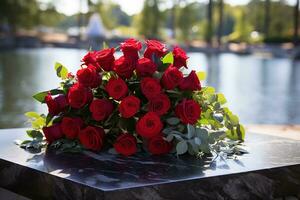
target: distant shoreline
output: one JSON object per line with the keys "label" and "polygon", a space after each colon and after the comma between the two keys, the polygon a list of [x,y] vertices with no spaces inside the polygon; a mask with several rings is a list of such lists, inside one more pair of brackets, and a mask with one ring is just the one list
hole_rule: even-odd
{"label": "distant shoreline", "polygon": [[[262,55],[268,57],[280,57],[296,59],[300,59],[300,46],[293,47],[292,44],[287,43],[279,44],[267,44],[249,45],[242,43],[230,43],[224,44],[221,48],[213,47],[201,46],[185,45],[181,45],[186,51],[191,52],[199,52],[209,54],[227,53],[231,53],[241,55]],[[71,37],[66,41],[44,41],[39,38],[35,36],[16,36],[14,37],[0,37],[0,51],[3,51],[20,48],[37,48],[50,47],[61,48],[84,49],[97,49],[101,48],[103,41],[107,42],[111,46],[118,46],[119,44],[125,38],[113,38],[107,39],[101,38],[97,38],[86,40],[80,40],[75,37]]]}

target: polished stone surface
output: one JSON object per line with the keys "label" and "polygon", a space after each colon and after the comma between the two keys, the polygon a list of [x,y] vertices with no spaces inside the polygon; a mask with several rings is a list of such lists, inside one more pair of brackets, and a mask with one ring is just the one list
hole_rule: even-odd
{"label": "polished stone surface", "polygon": [[283,135],[276,136],[254,133],[247,133],[246,145],[250,153],[241,156],[236,159],[218,160],[211,164],[187,156],[178,158],[171,156],[165,156],[161,157],[140,155],[132,157],[124,157],[105,153],[97,154],[89,152],[82,154],[57,154],[51,151],[34,154],[28,152],[13,144],[13,140],[26,138],[25,129],[2,129],[0,133],[0,187],[33,199],[114,199],[118,198],[127,199],[254,199],[272,199],[290,196],[300,198],[300,140],[289,139]]}

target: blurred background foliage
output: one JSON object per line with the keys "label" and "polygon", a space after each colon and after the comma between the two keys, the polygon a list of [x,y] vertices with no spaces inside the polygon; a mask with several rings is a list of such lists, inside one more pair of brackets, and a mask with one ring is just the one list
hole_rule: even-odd
{"label": "blurred background foliage", "polygon": [[87,25],[89,17],[94,13],[99,13],[106,29],[115,32],[124,37],[132,36],[137,37],[158,38],[167,40],[174,39],[184,42],[189,42],[195,40],[211,42],[211,41],[222,42],[243,42],[252,43],[274,41],[272,42],[292,41],[299,26],[295,27],[295,23],[296,9],[297,5],[293,5],[284,0],[251,0],[247,4],[235,6],[229,4],[222,0],[194,1],[188,0],[145,0],[142,11],[133,15],[129,15],[121,9],[120,5],[112,1],[106,0],[77,0],[80,2],[85,1],[88,6],[88,12],[79,12],[73,15],[67,15],[57,11],[55,1],[39,0],[0,0],[0,26],[2,30],[9,25],[9,30],[14,33],[21,29],[30,30],[43,27],[53,28],[57,31],[63,32],[72,27],[81,27]]}

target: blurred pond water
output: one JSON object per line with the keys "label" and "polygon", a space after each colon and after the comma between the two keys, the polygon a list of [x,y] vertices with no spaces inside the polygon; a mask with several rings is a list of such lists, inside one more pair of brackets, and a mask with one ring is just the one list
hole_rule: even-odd
{"label": "blurred pond water", "polygon": [[[209,55],[201,53],[188,53],[190,58],[188,64],[190,68],[199,71],[206,71],[208,77],[201,85],[210,85],[216,88],[218,92],[224,93],[227,98],[229,107],[235,113],[239,115],[241,121],[246,124],[253,123],[262,123],[289,124],[300,123],[300,62],[295,62],[286,58],[262,58],[251,55],[249,56],[243,56],[232,54]],[[40,49],[21,49],[10,51],[0,52],[0,128],[8,128],[29,126],[25,122],[24,112],[31,111],[46,112],[46,106],[35,102],[31,97],[34,93],[57,87],[59,81],[54,71],[54,63],[57,61],[62,63],[69,68],[70,71],[75,72],[79,65],[82,57],[87,50],[55,48],[42,48]]]}

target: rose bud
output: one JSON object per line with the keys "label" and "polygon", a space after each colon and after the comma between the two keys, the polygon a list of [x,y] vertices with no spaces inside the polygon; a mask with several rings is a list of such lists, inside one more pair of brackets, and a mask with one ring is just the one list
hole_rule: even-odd
{"label": "rose bud", "polygon": [[174,57],[174,61],[173,66],[177,68],[183,67],[187,68],[187,60],[188,58],[185,51],[179,47],[177,45],[175,48],[174,46],[173,53],[172,51]]}
{"label": "rose bud", "polygon": [[113,111],[114,108],[112,102],[108,100],[104,99],[95,99],[97,100],[93,100],[89,108],[92,114],[92,118],[97,121],[100,121],[105,119],[110,116]]}
{"label": "rose bud", "polygon": [[148,139],[158,135],[163,127],[163,125],[161,121],[159,116],[155,113],[153,112],[149,112],[139,119],[136,125],[136,132],[143,137]]}
{"label": "rose bud", "polygon": [[167,112],[170,108],[171,104],[170,100],[167,95],[163,94],[160,94],[155,97],[150,99],[149,101],[148,108],[149,111],[154,112],[158,115],[163,115],[167,113]]}
{"label": "rose bud", "polygon": [[155,155],[159,155],[166,154],[170,152],[172,148],[172,144],[164,139],[161,135],[157,135],[149,140],[148,145],[148,149],[151,154]]}
{"label": "rose bud", "polygon": [[56,123],[51,126],[47,127],[43,127],[43,130],[42,128],[45,138],[46,136],[46,139],[49,144],[53,142],[58,139],[62,138],[63,137],[63,133],[61,129],[61,125],[60,123]]}
{"label": "rose bud", "polygon": [[79,139],[81,143],[85,148],[90,150],[97,151],[101,150],[101,149],[103,145],[104,136],[105,134],[103,129],[99,127],[87,126],[86,128],[81,130],[79,134]]}
{"label": "rose bud", "polygon": [[176,105],[175,109],[175,113],[178,118],[180,119],[182,123],[187,124],[191,124],[191,125],[195,124],[200,117],[201,113],[201,108],[199,104],[193,100],[188,100],[184,99],[183,101]]}
{"label": "rose bud", "polygon": [[69,105],[73,108],[74,108],[78,109],[82,107],[92,100],[93,96],[92,91],[88,88],[83,87],[81,84],[77,83],[76,83],[69,89],[68,94],[68,99]]}
{"label": "rose bud", "polygon": [[100,75],[95,69],[96,68],[89,66],[91,67],[83,68],[77,71],[77,78],[79,83],[85,87],[89,87],[94,88],[98,87],[101,84],[102,80],[102,79]]}
{"label": "rose bud", "polygon": [[60,95],[56,97],[55,96],[54,100],[49,92],[48,94],[45,98],[45,103],[47,104],[48,108],[48,110],[49,114],[54,115],[56,115],[63,111],[64,111],[65,107],[68,105],[67,100],[65,96],[66,95]]}
{"label": "rose bud", "polygon": [[125,40],[122,44],[121,42],[120,48],[124,55],[124,57],[132,63],[136,63],[139,57],[138,55],[138,51],[142,48],[142,45],[139,41],[132,38],[127,40]]}
{"label": "rose bud", "polygon": [[201,90],[201,85],[196,73],[193,69],[190,74],[186,77],[185,76],[181,82],[180,81],[179,88],[182,90],[187,90],[192,91]]}
{"label": "rose bud", "polygon": [[148,97],[146,98],[150,99],[160,94],[162,89],[158,80],[154,78],[146,77],[142,79],[140,85],[141,83],[141,90],[145,97]]}
{"label": "rose bud", "polygon": [[119,112],[120,112],[122,117],[124,118],[128,118],[132,117],[139,111],[140,107],[140,100],[136,97],[132,95],[125,97],[121,102],[119,106]]}
{"label": "rose bud", "polygon": [[81,129],[84,124],[83,120],[81,118],[77,117],[73,118],[69,117],[65,117],[62,119],[61,126],[62,132],[63,132],[66,137],[66,138],[73,139],[77,138]]}
{"label": "rose bud", "polygon": [[183,75],[182,72],[179,71],[178,68],[172,66],[172,65],[167,68],[162,77],[161,82],[164,88],[170,90],[174,89],[182,80],[183,79]]}
{"label": "rose bud", "polygon": [[115,60],[114,64],[114,68],[113,69],[120,77],[130,79],[133,74],[134,69],[135,71],[135,65],[134,65],[127,60],[126,60],[124,56],[123,56],[116,60]]}
{"label": "rose bud", "polygon": [[[108,48],[96,52],[96,59],[98,66],[99,66],[105,71],[111,71],[113,67],[115,59],[114,57],[115,49],[113,48]],[[98,72],[100,70],[99,68]]]}
{"label": "rose bud", "polygon": [[126,133],[124,133],[118,137],[115,142],[113,146],[116,151],[117,152],[125,156],[129,156],[135,154],[137,151],[137,143],[136,139],[133,135]]}
{"label": "rose bud", "polygon": [[109,96],[115,99],[115,100],[119,100],[123,98],[128,92],[128,88],[124,80],[120,78],[110,78],[108,82],[105,87],[106,91],[108,92]]}
{"label": "rose bud", "polygon": [[144,57],[152,60],[153,55],[157,56],[159,58],[163,57],[167,52],[166,45],[160,42],[161,41],[153,40],[147,40],[146,43],[147,47],[144,53]]}
{"label": "rose bud", "polygon": [[136,67],[136,72],[138,76],[143,77],[148,76],[152,76],[153,74],[157,69],[156,65],[151,60],[147,58],[142,58],[138,60],[138,63]]}

